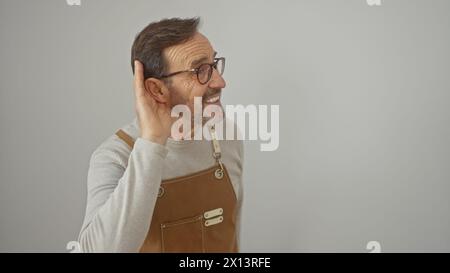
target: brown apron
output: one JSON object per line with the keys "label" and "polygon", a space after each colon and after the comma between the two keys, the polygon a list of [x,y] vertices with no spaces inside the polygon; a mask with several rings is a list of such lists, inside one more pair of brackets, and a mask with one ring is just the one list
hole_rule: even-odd
{"label": "brown apron", "polygon": [[[236,232],[237,199],[228,172],[220,159],[221,155],[220,147],[216,137],[214,127],[210,128],[213,147],[213,156],[216,161],[215,165],[207,169],[191,174],[162,181],[160,187],[149,230],[140,252],[238,252]],[[119,130],[115,133],[133,149],[134,140],[123,131]]]}

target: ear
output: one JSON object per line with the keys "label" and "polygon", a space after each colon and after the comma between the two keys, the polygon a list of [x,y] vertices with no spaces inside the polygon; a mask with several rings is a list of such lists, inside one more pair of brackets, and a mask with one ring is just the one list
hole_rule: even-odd
{"label": "ear", "polygon": [[155,78],[147,78],[144,82],[145,88],[154,99],[159,103],[168,103],[170,99],[169,96],[169,92],[166,86],[163,81],[160,80]]}

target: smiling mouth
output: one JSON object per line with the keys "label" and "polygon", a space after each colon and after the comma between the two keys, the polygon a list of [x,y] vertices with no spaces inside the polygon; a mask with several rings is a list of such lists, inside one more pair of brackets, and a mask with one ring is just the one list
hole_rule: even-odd
{"label": "smiling mouth", "polygon": [[206,103],[215,103],[219,101],[220,99],[220,97],[221,93],[219,92],[220,93],[216,93],[216,94],[205,97],[204,96],[203,102]]}

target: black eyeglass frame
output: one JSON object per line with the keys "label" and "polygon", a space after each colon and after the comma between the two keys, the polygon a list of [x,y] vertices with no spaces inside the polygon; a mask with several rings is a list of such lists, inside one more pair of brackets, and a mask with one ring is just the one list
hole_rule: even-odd
{"label": "black eyeglass frame", "polygon": [[[169,74],[160,76],[160,78],[166,78],[174,76],[183,73],[189,72],[196,73],[197,79],[198,80],[200,84],[205,84],[211,80],[213,69],[217,69],[215,70],[218,71],[217,68],[219,61],[222,61],[222,65],[221,72],[218,74],[223,75],[225,68],[225,57],[220,57],[218,58],[214,58],[214,62],[212,63],[205,63],[201,64],[196,68],[174,72]],[[209,66],[209,71],[207,79],[204,83],[200,79],[199,72],[202,70],[200,69],[204,66]]]}

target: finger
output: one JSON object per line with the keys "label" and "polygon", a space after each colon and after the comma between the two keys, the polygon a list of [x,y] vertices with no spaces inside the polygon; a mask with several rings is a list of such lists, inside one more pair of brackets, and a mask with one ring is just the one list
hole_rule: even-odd
{"label": "finger", "polygon": [[135,68],[134,79],[134,87],[135,93],[137,97],[144,96],[145,94],[144,75],[143,66],[141,62],[137,60],[135,60],[134,63]]}

